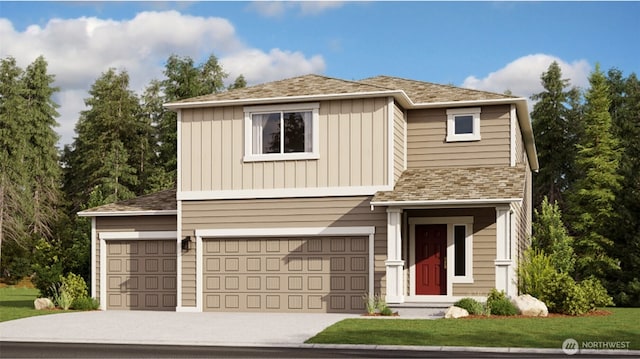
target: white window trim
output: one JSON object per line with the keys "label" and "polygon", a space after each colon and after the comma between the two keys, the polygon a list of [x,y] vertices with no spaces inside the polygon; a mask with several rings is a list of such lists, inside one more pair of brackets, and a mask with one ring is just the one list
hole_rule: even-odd
{"label": "white window trim", "polygon": [[[420,298],[436,298],[451,297],[453,292],[453,284],[473,284],[473,228],[474,216],[461,216],[459,217],[417,217],[409,219],[410,234],[409,247],[409,274],[411,278],[409,282],[409,296],[405,299],[408,301],[420,301]],[[425,296],[421,295],[416,295],[415,270],[415,226],[422,224],[447,224],[447,286],[446,295]],[[466,256],[465,260],[466,270],[465,276],[455,276],[454,265],[455,250],[454,245],[454,225],[465,225],[467,228],[467,239],[465,242]]]}
{"label": "white window trim", "polygon": [[[277,105],[253,106],[247,106],[243,107],[244,115],[245,154],[243,160],[245,162],[268,161],[297,160],[319,159],[319,102],[314,103],[308,103]],[[253,138],[252,133],[252,114],[275,112],[290,112],[293,111],[312,111],[312,152],[289,153],[253,154],[252,149]]]}
{"label": "white window trim", "polygon": [[[473,108],[447,109],[447,134],[446,141],[449,142],[478,141],[481,139],[480,130],[480,119],[481,107],[476,107]],[[469,134],[455,134],[455,116],[473,116],[473,133]]]}

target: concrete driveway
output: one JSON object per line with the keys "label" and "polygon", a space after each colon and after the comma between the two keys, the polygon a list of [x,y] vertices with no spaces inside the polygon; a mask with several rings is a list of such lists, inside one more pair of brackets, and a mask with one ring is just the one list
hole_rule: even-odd
{"label": "concrete driveway", "polygon": [[136,311],[92,311],[46,315],[21,319],[0,323],[0,341],[64,342],[69,343],[98,343],[192,345],[263,346],[293,345],[302,343],[327,327],[345,318],[356,318],[358,314],[305,314],[283,313],[187,313]]}

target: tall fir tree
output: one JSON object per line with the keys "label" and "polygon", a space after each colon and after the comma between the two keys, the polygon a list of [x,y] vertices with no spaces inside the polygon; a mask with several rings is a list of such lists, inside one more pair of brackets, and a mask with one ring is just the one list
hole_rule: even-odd
{"label": "tall fir tree", "polygon": [[[140,173],[139,169],[144,168],[145,158],[152,155],[152,147],[144,144],[148,141],[148,129],[141,120],[141,111],[137,96],[129,88],[129,77],[126,71],[117,72],[113,69],[109,69],[96,80],[89,91],[90,97],[84,101],[88,109],[81,112],[76,128],[77,136],[71,146],[66,147],[63,155],[65,167],[65,192],[70,195],[72,204],[71,213],[83,208],[88,201],[91,193],[98,187],[104,184],[105,177],[110,176],[114,180],[117,176],[119,186],[124,186],[127,190],[120,189],[118,193],[130,197],[130,193],[137,194]],[[123,145],[126,154],[128,167],[135,171],[135,176],[118,177],[118,173],[112,172],[108,175],[109,170],[116,170],[104,160],[112,152],[116,141]],[[113,196],[106,194],[109,199],[124,199],[119,195]]]}
{"label": "tall fir tree", "polygon": [[620,188],[616,193],[616,206],[617,220],[610,222],[610,232],[615,239],[615,254],[620,260],[621,271],[610,273],[610,291],[613,295],[618,305],[629,306],[640,306],[640,135],[640,82],[634,73],[625,78],[619,69],[610,69],[607,74],[607,82],[609,86],[612,103],[610,110],[612,118],[614,132],[619,140],[622,150],[622,155],[619,168],[619,173],[622,179]]}
{"label": "tall fir tree", "polygon": [[16,60],[10,57],[1,60],[0,69],[0,206],[0,248],[6,249],[0,255],[3,275],[17,276],[30,274],[29,270],[35,242],[39,240],[52,241],[53,228],[58,217],[61,198],[60,185],[61,175],[56,144],[58,138],[53,128],[57,125],[55,119],[58,115],[56,110],[58,106],[53,100],[53,95],[58,89],[52,86],[54,77],[48,73],[46,60],[41,55],[23,71],[16,64]]}
{"label": "tall fir tree", "polygon": [[609,112],[610,100],[606,79],[598,64],[589,77],[590,89],[585,93],[584,129],[582,138],[577,146],[578,150],[576,160],[577,171],[581,176],[576,182],[569,195],[571,220],[569,222],[574,234],[574,250],[576,254],[576,278],[581,279],[593,276],[603,280],[607,273],[618,268],[617,261],[612,257],[613,243],[609,230],[609,224],[615,217],[614,205],[616,192],[620,187],[620,177],[618,173],[620,154],[617,140],[613,134],[611,116]]}
{"label": "tall fir tree", "polygon": [[559,64],[554,61],[549,67],[547,71],[542,74],[541,79],[544,91],[534,95],[530,98],[539,101],[535,104],[531,114],[534,133],[540,163],[544,164],[533,178],[533,207],[538,208],[545,197],[552,203],[559,202],[562,208],[564,202],[563,195],[569,186],[570,171],[572,171],[576,137],[574,132],[576,119],[574,115],[576,110],[573,106],[581,106],[571,99],[580,93],[575,89],[569,89],[569,80],[563,79]]}

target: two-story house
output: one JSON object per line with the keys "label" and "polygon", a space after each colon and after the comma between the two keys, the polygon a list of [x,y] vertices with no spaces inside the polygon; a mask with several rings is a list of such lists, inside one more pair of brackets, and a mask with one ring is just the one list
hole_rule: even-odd
{"label": "two-story house", "polygon": [[539,169],[526,99],[505,95],[384,76],[353,81],[310,75],[165,104],[178,114],[178,174],[177,189],[86,210],[79,214],[92,218],[92,272],[91,295],[99,299],[102,309],[133,309],[195,311],[252,311],[363,312],[363,295],[381,294],[391,305],[422,305],[451,303],[462,297],[484,297],[493,287],[517,296],[516,265],[529,240],[531,224],[531,171]]}

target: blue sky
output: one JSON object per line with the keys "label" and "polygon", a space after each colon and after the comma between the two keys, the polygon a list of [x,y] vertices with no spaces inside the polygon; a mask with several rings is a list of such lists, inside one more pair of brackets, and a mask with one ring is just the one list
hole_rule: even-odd
{"label": "blue sky", "polygon": [[564,75],[576,85],[586,87],[588,75],[598,61],[604,70],[617,66],[625,74],[640,72],[637,20],[640,16],[640,2],[275,2],[4,2],[0,3],[0,57],[13,56],[23,68],[41,54],[45,56],[61,90],[55,97],[59,105],[61,143],[71,143],[73,128],[90,86],[101,73],[111,67],[126,69],[131,77],[131,88],[139,93],[152,78],[161,78],[164,60],[172,53],[190,56],[200,62],[212,53],[218,57],[232,79],[241,73],[253,84],[309,73],[317,73],[345,79],[359,79],[382,74],[501,92],[508,89],[517,95],[527,97],[540,90],[539,77],[553,59],[560,62]]}

